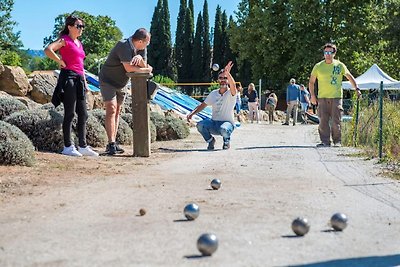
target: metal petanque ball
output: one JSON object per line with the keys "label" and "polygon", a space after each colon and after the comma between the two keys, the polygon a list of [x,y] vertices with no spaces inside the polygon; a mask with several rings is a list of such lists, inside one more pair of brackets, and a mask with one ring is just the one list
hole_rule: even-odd
{"label": "metal petanque ball", "polygon": [[218,71],[219,69],[219,65],[216,63],[212,65],[213,72],[214,71]]}
{"label": "metal petanque ball", "polygon": [[345,229],[347,227],[347,223],[348,219],[346,215],[342,213],[335,213],[331,218],[330,222],[333,229],[337,231],[341,231]]}
{"label": "metal petanque ball", "polygon": [[310,229],[310,225],[307,219],[305,218],[299,217],[294,220],[293,221],[291,227],[295,234],[299,236],[303,236],[308,233],[309,229]]}
{"label": "metal petanque ball", "polygon": [[197,241],[197,246],[198,250],[202,253],[203,256],[210,256],[217,250],[218,246],[218,240],[215,234],[205,233],[200,236]]}
{"label": "metal petanque ball", "polygon": [[199,215],[199,206],[196,204],[193,203],[186,205],[184,209],[184,213],[185,217],[189,220],[195,220]]}
{"label": "metal petanque ball", "polygon": [[216,178],[212,180],[210,186],[211,184],[212,189],[217,190],[221,187],[221,181],[218,179]]}

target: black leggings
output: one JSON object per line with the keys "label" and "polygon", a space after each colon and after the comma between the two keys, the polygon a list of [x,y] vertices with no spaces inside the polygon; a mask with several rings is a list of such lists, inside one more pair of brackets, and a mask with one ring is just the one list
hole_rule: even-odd
{"label": "black leggings", "polygon": [[76,83],[79,82],[76,78],[69,78],[64,88],[63,100],[64,108],[63,132],[64,140],[64,144],[67,148],[73,143],[71,139],[72,123],[76,111],[78,118],[77,125],[79,145],[81,147],[86,147],[86,122],[88,117],[85,98],[82,100],[77,98],[77,88]]}

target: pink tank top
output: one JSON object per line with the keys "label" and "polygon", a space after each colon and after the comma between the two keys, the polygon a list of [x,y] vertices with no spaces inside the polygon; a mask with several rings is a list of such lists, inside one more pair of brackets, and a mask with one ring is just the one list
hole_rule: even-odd
{"label": "pink tank top", "polygon": [[85,53],[83,49],[82,43],[78,40],[77,41],[79,44],[79,48],[78,45],[67,35],[63,35],[62,37],[65,41],[65,46],[64,46],[60,49],[60,53],[62,57],[62,60],[65,62],[66,66],[64,69],[71,70],[79,74],[84,75],[84,65]]}

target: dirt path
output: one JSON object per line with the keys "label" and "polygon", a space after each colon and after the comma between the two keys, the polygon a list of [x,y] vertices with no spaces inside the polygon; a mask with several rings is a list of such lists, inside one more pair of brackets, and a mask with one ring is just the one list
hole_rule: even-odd
{"label": "dirt path", "polygon": [[[400,264],[400,183],[378,176],[379,170],[373,162],[347,156],[355,151],[349,148],[330,148],[316,149],[316,126],[292,126],[248,124],[236,129],[230,151],[221,150],[221,139],[217,138],[217,151],[209,152],[204,149],[206,145],[195,131],[187,140],[155,143],[150,159],[133,158],[128,155],[116,158],[78,159],[52,154],[38,154],[39,160],[38,166],[33,168],[0,167],[2,190],[0,212],[0,266],[285,266],[289,265],[324,266],[392,266]],[[214,232],[219,239],[219,248],[212,257],[199,257],[195,240],[204,232]],[[301,238],[294,237],[290,227],[291,221],[298,216],[307,216],[311,225],[310,233]],[[332,232],[327,224],[331,215],[339,211],[349,215],[349,226],[342,232]],[[185,221],[182,211],[185,205],[191,202],[197,203],[201,210],[199,218],[192,222]],[[212,178],[222,179],[222,189],[217,191],[208,189]],[[146,216],[138,216],[139,208],[146,208]]]}

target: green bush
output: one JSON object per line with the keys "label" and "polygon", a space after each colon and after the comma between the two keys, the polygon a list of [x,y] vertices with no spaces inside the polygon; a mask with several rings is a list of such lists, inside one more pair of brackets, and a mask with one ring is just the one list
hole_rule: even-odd
{"label": "green bush", "polygon": [[[36,148],[41,151],[58,152],[62,150],[64,145],[63,138],[62,128],[63,116],[54,110],[37,109],[33,110],[30,110],[14,113],[6,118],[5,121],[16,126],[26,134]],[[72,134],[73,139],[76,140],[75,134]]]}
{"label": "green bush", "polygon": [[[152,121],[151,122],[151,119],[149,123],[150,127],[151,143],[155,142],[157,137],[156,127]],[[120,116],[131,126],[132,129],[132,114],[128,113],[125,113]]]}
{"label": "green bush", "polygon": [[[131,145],[133,142],[133,134],[132,130],[130,126],[126,121],[121,118],[120,117],[119,124],[116,139],[116,140],[119,144],[126,145]],[[105,128],[105,111],[101,109],[96,109],[89,112],[91,114],[98,119],[98,120]]]}
{"label": "green bush", "polygon": [[20,101],[12,97],[0,97],[0,120],[2,120],[6,117],[15,112],[26,110],[27,110],[27,107]]}
{"label": "green bush", "polygon": [[164,116],[155,112],[151,112],[150,118],[156,127],[157,135],[157,140],[169,140],[182,139],[188,136],[190,132],[189,128],[185,122],[181,120],[170,115]]}
{"label": "green bush", "polygon": [[5,165],[19,165],[32,166],[35,161],[34,148],[31,142],[25,134],[21,130],[14,126],[4,121],[0,121],[0,164]]}
{"label": "green bush", "polygon": [[166,115],[166,120],[169,127],[170,136],[173,136],[173,139],[183,139],[189,136],[190,132],[190,131],[189,127],[187,123],[181,119],[174,117],[170,115]]}

